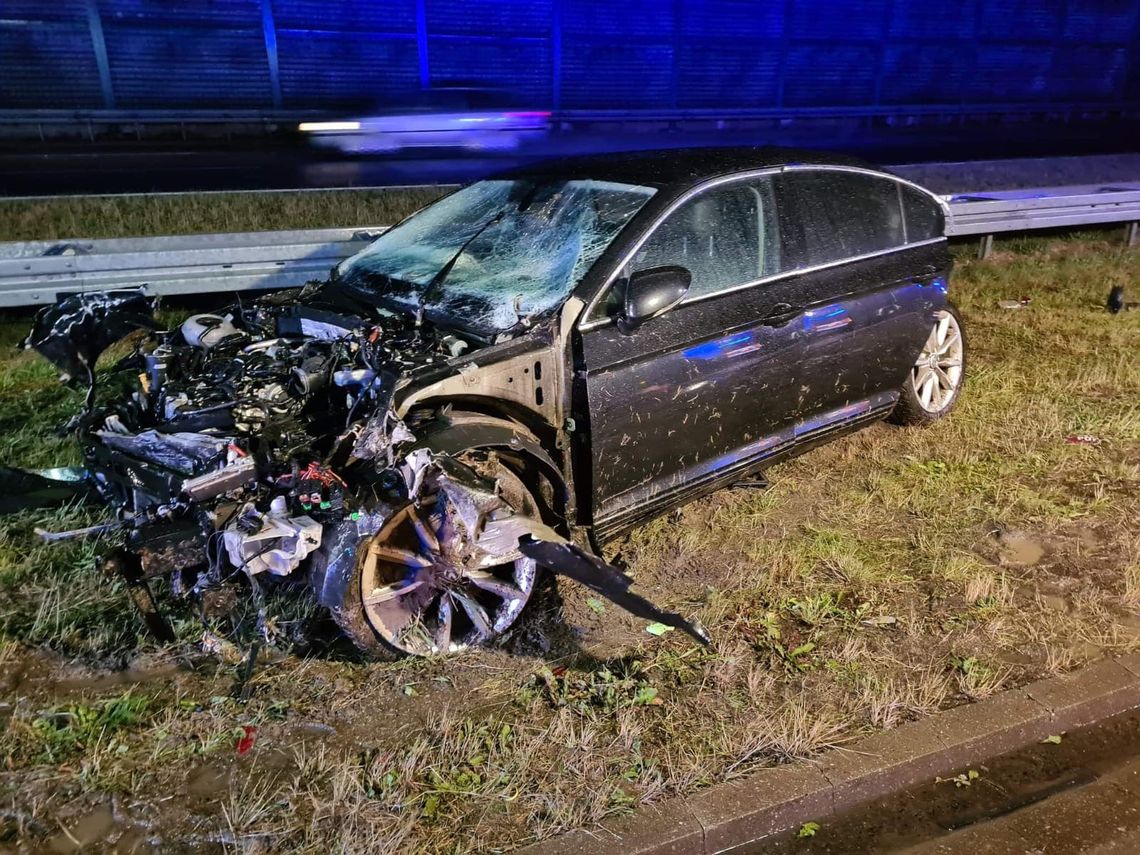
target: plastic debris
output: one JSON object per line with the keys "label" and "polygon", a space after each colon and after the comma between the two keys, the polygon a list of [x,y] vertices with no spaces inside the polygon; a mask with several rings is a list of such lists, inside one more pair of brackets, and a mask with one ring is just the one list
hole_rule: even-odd
{"label": "plastic debris", "polygon": [[1097,446],[1102,445],[1102,440],[1096,436],[1088,434],[1078,434],[1066,436],[1065,441],[1068,444],[1078,445]]}
{"label": "plastic debris", "polygon": [[1031,298],[1027,296],[1023,296],[1016,300],[1005,300],[999,301],[998,306],[1004,309],[1020,309],[1030,306]]}
{"label": "plastic debris", "polygon": [[308,515],[289,516],[286,498],[278,495],[272,500],[269,511],[260,514],[253,503],[247,503],[238,515],[236,521],[224,530],[223,539],[232,565],[251,574],[266,572],[279,576],[287,575],[298,566],[302,560],[321,545],[323,527]]}
{"label": "plastic debris", "polygon": [[235,746],[235,751],[238,756],[243,756],[249,753],[254,746],[257,738],[258,728],[253,725],[244,725],[242,728],[242,734],[237,740]]}
{"label": "plastic debris", "polygon": [[0,466],[0,514],[14,513],[25,510],[54,507],[72,502],[81,502],[98,497],[86,478],[86,471],[80,468],[43,470],[36,472]]}

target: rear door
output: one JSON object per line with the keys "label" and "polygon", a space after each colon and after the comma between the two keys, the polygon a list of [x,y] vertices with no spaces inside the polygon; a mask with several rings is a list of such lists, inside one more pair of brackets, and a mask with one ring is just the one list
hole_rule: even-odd
{"label": "rear door", "polygon": [[851,169],[820,167],[789,168],[778,180],[778,200],[797,229],[792,241],[806,305],[802,326],[804,359],[798,403],[799,433],[809,435],[890,405],[929,330],[929,307],[943,296],[932,286],[946,266],[944,241],[924,239],[908,243],[901,182],[885,175]]}
{"label": "rear door", "polygon": [[[706,489],[712,489],[791,441],[798,392],[797,371],[802,355],[793,281],[759,282],[782,268],[783,243],[770,175],[721,182],[700,191],[675,207],[631,254],[606,297],[579,327],[578,354],[588,402],[594,524],[602,538]],[[632,272],[664,265],[682,265],[693,274],[690,292],[681,304],[629,333],[620,332],[615,321],[624,282]]]}

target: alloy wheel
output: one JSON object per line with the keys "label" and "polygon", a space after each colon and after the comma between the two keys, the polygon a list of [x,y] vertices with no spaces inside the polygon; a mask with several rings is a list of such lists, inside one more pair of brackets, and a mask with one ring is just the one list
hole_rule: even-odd
{"label": "alloy wheel", "polygon": [[939,413],[949,406],[958,392],[962,376],[964,348],[961,330],[955,316],[949,311],[941,310],[935,314],[935,323],[911,372],[911,381],[918,403],[928,413]]}
{"label": "alloy wheel", "polygon": [[459,530],[458,514],[442,492],[398,509],[374,536],[360,544],[361,592],[366,620],[387,644],[406,653],[423,657],[456,652],[488,641],[506,631],[522,612],[534,588],[537,567],[533,559],[521,558],[493,567],[484,567],[465,545],[469,542]]}

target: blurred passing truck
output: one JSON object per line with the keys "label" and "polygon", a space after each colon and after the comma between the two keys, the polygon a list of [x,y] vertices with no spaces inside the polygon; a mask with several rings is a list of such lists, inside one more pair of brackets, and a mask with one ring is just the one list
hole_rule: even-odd
{"label": "blurred passing truck", "polygon": [[471,87],[441,87],[420,92],[412,100],[380,104],[368,115],[336,120],[304,122],[297,128],[316,145],[350,154],[386,153],[418,148],[447,148],[491,151],[516,149],[526,142],[543,138],[550,130],[551,115],[550,111],[520,110],[515,105],[516,99],[509,93],[500,90]]}

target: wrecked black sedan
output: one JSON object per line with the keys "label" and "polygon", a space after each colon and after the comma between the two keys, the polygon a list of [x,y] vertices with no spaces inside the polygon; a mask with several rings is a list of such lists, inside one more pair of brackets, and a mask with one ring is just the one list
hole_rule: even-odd
{"label": "wrecked black sedan", "polygon": [[[146,580],[167,575],[176,595],[199,596],[239,580],[256,596],[275,577],[304,578],[352,642],[369,654],[435,655],[493,641],[520,619],[542,566],[583,583],[633,612],[707,638],[701,624],[661,610],[631,590],[629,576],[596,557],[601,543],[703,494],[751,478],[776,461],[888,415],[913,424],[937,419],[955,406],[966,356],[960,320],[946,297],[950,265],[940,199],[909,182],[858,163],[777,149],[705,149],[582,158],[529,167],[464,187],[407,219],[334,269],[329,280],[187,319],[176,329],[159,331],[140,292],[76,295],[41,313],[27,343],[93,391],[71,426],[85,450],[85,488],[115,510],[112,522],[81,532],[123,530],[126,547],[112,556],[145,610],[153,610]],[[132,383],[122,395],[95,394],[93,364],[108,344],[139,326],[150,330],[118,368]]]}

